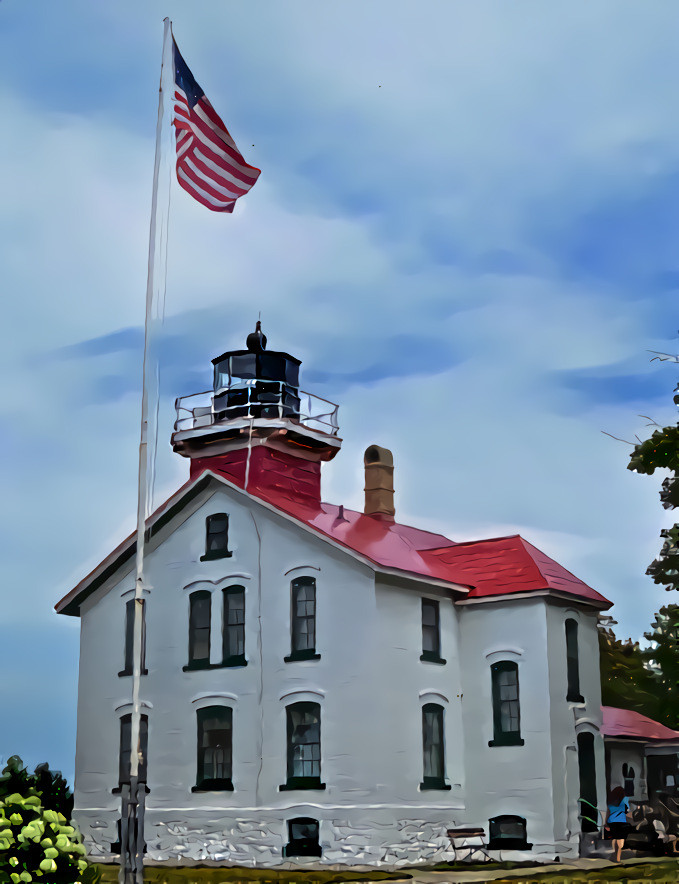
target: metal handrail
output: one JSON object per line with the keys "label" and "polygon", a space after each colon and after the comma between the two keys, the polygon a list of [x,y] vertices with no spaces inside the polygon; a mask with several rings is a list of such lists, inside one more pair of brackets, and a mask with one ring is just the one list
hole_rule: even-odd
{"label": "metal handrail", "polygon": [[582,810],[578,815],[580,819],[585,820],[595,825],[598,830],[602,828],[604,824],[603,814],[598,807],[594,805],[586,799],[580,797],[577,801],[581,804],[585,804],[594,810],[595,818],[586,815]]}
{"label": "metal handrail", "polygon": [[[250,401],[216,409],[214,399],[231,391],[243,391],[253,388],[258,379],[251,379],[214,390],[210,390],[184,397],[180,397],[175,400],[176,418],[174,425],[174,432],[212,426],[230,418],[227,412],[232,412],[232,417],[238,417],[238,410],[255,408],[278,409],[278,419],[290,418],[289,406],[285,406],[282,400],[283,387],[288,386],[279,381],[266,381],[277,386],[282,399],[272,403]],[[309,428],[316,424],[319,431],[334,435],[338,434],[339,426],[337,417],[339,406],[326,399],[293,387],[299,400],[299,408],[291,419]]]}

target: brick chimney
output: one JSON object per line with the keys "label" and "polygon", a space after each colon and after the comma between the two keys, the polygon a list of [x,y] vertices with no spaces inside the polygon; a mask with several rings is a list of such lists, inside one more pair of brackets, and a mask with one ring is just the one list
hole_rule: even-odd
{"label": "brick chimney", "polygon": [[390,450],[376,445],[371,445],[366,450],[364,455],[365,477],[365,501],[364,514],[386,520],[393,521],[395,515],[393,477],[393,456]]}

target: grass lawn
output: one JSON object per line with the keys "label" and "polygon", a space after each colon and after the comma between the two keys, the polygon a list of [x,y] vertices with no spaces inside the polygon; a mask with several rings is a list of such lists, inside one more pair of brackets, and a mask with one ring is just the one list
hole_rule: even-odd
{"label": "grass lawn", "polygon": [[637,863],[626,865],[615,865],[601,869],[594,869],[589,871],[571,870],[563,870],[519,877],[496,879],[492,884],[539,884],[539,882],[548,882],[552,884],[583,884],[595,882],[627,882],[627,884],[645,884],[645,882],[679,882],[679,862],[674,859],[655,863]]}
{"label": "grass lawn", "polygon": [[[150,884],[220,884],[224,882],[231,884],[248,884],[248,882],[260,882],[260,884],[332,884],[338,882],[379,881],[400,880],[411,877],[409,873],[394,873],[378,870],[367,872],[335,871],[312,871],[199,867],[172,868],[153,866],[145,866],[144,881]],[[102,884],[117,884],[119,865],[99,865],[102,872]]]}

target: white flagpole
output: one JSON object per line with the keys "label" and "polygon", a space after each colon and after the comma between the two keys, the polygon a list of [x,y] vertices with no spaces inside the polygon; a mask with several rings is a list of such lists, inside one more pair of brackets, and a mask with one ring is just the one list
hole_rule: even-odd
{"label": "white flagpole", "polygon": [[155,288],[155,264],[158,191],[164,116],[164,79],[171,64],[171,22],[165,17],[158,108],[149,244],[145,316],[145,331],[143,364],[141,426],[139,452],[136,543],[136,570],[133,629],[133,662],[130,773],[130,798],[123,802],[123,810],[119,880],[120,884],[143,884],[143,818],[144,796],[139,801],[140,726],[141,722],[140,697],[143,627],[144,559],[145,525],[148,500],[148,476],[149,370],[150,328]]}

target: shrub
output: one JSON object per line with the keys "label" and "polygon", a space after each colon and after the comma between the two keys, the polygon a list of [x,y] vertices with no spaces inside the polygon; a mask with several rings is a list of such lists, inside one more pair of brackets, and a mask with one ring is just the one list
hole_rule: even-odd
{"label": "shrub", "polygon": [[67,819],[71,819],[73,808],[73,796],[64,777],[57,771],[51,771],[46,763],[38,764],[33,774],[28,772],[22,760],[17,754],[9,758],[6,766],[0,776],[0,801],[15,793],[23,795],[29,794],[29,790],[33,787],[41,799],[41,803],[43,807],[56,811],[64,815]]}
{"label": "shrub", "polygon": [[28,795],[13,793],[0,800],[0,882],[10,882],[14,884],[27,884],[34,881],[46,884],[95,884],[100,878],[100,871],[95,867],[88,867],[81,836],[73,826],[69,825],[64,815],[55,810],[42,807],[40,796],[31,787]]}

